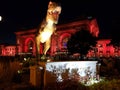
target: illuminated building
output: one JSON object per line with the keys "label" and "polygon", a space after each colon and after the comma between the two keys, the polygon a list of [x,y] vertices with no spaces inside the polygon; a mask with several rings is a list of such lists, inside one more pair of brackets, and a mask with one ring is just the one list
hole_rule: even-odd
{"label": "illuminated building", "polygon": [[0,47],[0,56],[15,56],[16,54],[16,45],[11,45],[5,44],[1,44]]}
{"label": "illuminated building", "polygon": [[[99,27],[98,27],[96,19],[84,19],[86,20],[81,20],[69,22],[70,23],[61,24],[57,25],[57,27],[56,34],[55,32],[52,36],[51,45],[51,47],[48,52],[48,54],[53,55],[57,53],[65,53],[67,50],[66,44],[69,37],[77,31],[83,29],[89,30],[91,34],[97,37],[99,37]],[[30,53],[34,56],[36,56],[36,50],[35,39],[36,29],[32,29],[28,30],[21,30],[17,32],[15,32],[16,36],[16,46],[7,47],[9,48],[14,47],[13,53],[13,57],[16,54],[30,54]],[[89,57],[94,57],[94,56],[98,57],[107,56],[105,57],[112,56],[120,56],[120,50],[115,50],[115,48],[111,45],[109,45],[109,44],[111,40],[109,39],[100,39],[102,40],[98,40],[97,43],[96,47],[94,47],[94,49],[90,51],[89,52],[87,55]],[[5,49],[4,45],[0,45],[0,50],[2,50],[0,54],[2,56],[4,55],[8,56],[12,54],[5,53],[9,51],[5,50]],[[42,50],[43,44],[40,45],[41,48],[40,52],[42,55]]]}

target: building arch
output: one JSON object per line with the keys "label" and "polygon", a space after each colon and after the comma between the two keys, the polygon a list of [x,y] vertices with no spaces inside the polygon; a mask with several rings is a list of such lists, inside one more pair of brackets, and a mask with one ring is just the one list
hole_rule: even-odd
{"label": "building arch", "polygon": [[25,40],[25,44],[24,49],[26,53],[30,53],[35,54],[35,43],[33,39],[33,38],[30,37]]}
{"label": "building arch", "polygon": [[66,51],[67,49],[67,43],[68,39],[72,36],[71,35],[70,33],[62,33],[60,36],[59,41],[60,41],[58,45],[59,45],[60,52],[61,51]]}

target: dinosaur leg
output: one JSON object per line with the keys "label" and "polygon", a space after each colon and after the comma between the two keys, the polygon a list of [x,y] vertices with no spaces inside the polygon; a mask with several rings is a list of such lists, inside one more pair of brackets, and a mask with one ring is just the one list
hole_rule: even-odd
{"label": "dinosaur leg", "polygon": [[50,47],[51,38],[50,38],[45,42],[44,47],[43,55],[44,54],[45,56]]}
{"label": "dinosaur leg", "polygon": [[43,56],[41,57],[42,59],[46,59],[46,54],[50,47],[51,38],[47,40],[44,44]]}

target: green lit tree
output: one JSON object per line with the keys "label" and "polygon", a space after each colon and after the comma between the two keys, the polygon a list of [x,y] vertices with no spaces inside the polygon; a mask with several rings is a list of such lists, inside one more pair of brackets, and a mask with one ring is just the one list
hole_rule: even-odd
{"label": "green lit tree", "polygon": [[81,59],[83,59],[83,55],[84,57],[88,52],[90,49],[93,49],[91,48],[95,46],[97,42],[96,43],[97,39],[97,38],[92,35],[88,30],[80,29],[82,30],[77,31],[75,34],[71,35],[71,36],[68,41],[67,44],[68,53],[69,51],[71,55],[72,54],[79,53],[81,55]]}

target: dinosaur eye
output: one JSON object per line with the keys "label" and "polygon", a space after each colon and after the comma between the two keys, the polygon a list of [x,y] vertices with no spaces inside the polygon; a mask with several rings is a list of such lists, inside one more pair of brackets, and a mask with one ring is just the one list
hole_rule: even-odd
{"label": "dinosaur eye", "polygon": [[49,5],[52,6],[52,4]]}

